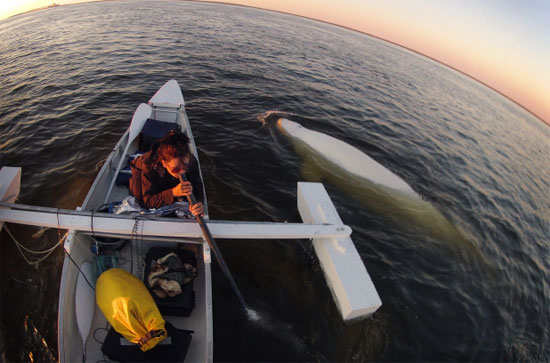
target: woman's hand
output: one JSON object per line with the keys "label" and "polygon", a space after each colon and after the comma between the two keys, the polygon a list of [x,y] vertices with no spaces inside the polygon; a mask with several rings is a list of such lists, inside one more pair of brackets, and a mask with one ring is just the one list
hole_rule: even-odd
{"label": "woman's hand", "polygon": [[195,216],[204,214],[204,205],[201,203],[203,202],[198,202],[189,208],[192,214]]}
{"label": "woman's hand", "polygon": [[192,194],[193,189],[190,181],[184,181],[179,184],[173,188],[172,189],[172,195],[175,197],[185,197]]}

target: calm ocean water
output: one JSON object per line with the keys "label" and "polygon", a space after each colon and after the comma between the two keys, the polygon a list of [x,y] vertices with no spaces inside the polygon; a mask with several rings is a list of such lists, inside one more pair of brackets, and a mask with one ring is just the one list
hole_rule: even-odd
{"label": "calm ocean water", "polygon": [[[344,222],[353,228],[353,239],[384,304],[371,318],[345,325],[341,320],[308,241],[219,241],[221,249],[247,302],[265,317],[260,324],[246,320],[219,269],[213,264],[215,361],[550,361],[550,157],[550,128],[502,96],[451,69],[392,45],[342,28],[282,14],[232,6],[186,2],[135,2],[127,1],[65,6],[0,21],[0,165],[23,166],[22,203],[73,209],[81,203],[100,166],[128,125],[136,105],[146,101],[167,79],[176,78],[182,87],[205,176],[211,219],[299,221],[296,205],[296,181],[323,181]],[[465,238],[460,245],[433,237],[417,225],[375,212],[361,188],[348,188],[307,170],[307,163],[273,124],[281,115],[355,146],[404,179],[412,188],[444,214]],[[14,361],[49,361],[57,359],[57,298],[63,255],[61,249],[36,269],[26,265],[5,232],[1,237],[1,325],[5,358]],[[48,231],[40,238],[31,237],[39,229],[12,226],[14,233],[35,249],[42,249],[56,242],[57,231]]]}

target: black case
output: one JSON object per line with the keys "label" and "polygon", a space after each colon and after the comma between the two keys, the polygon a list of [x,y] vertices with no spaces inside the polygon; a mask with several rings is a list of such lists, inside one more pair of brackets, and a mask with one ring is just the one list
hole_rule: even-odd
{"label": "black case", "polygon": [[[189,347],[192,337],[192,331],[178,329],[174,327],[166,321],[165,329],[166,328],[168,337],[153,348],[145,352],[141,351],[137,344],[122,344],[123,341],[127,342],[123,337],[111,327],[101,348],[102,352],[112,360],[120,362],[183,362]],[[170,338],[170,344],[162,344],[167,342]]]}
{"label": "black case", "polygon": [[161,258],[168,254],[173,252],[180,258],[183,263],[189,263],[196,267],[196,261],[195,254],[188,250],[157,247],[152,247],[148,252],[146,256],[146,263],[144,281],[160,311],[161,315],[186,316],[190,316],[195,305],[195,295],[192,281],[182,286],[182,293],[173,297],[160,298],[148,287],[147,277],[156,260]]}

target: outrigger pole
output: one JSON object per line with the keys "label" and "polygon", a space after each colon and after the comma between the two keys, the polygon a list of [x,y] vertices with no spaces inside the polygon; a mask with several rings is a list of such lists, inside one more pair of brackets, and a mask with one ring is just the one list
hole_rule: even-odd
{"label": "outrigger pole", "polygon": [[[53,228],[76,230],[86,234],[109,237],[130,238],[135,237],[135,223],[139,223],[139,237],[149,240],[180,243],[182,239],[189,239],[202,238],[203,234],[198,224],[194,220],[159,217],[154,217],[146,215],[119,215],[100,212],[73,210],[0,202],[0,225],[4,222]],[[350,236],[351,227],[343,225],[269,222],[241,221],[221,221],[209,220],[207,224],[211,233],[215,238],[230,239],[252,239],[256,240],[271,239],[283,239],[342,238]]]}
{"label": "outrigger pole", "polygon": [[[207,242],[214,254],[224,274],[228,280],[239,302],[248,314],[249,309],[242,296],[239,289],[236,284],[225,262],[221,253],[218,248],[212,235],[202,216],[203,215],[195,215],[195,217],[200,226],[205,238]],[[193,194],[187,195],[190,206],[192,206],[197,203],[195,198]],[[181,183],[182,182],[187,181],[185,174],[181,173],[179,177]]]}
{"label": "outrigger pole", "polygon": [[[352,229],[344,224],[322,184],[298,182],[297,193],[298,210],[304,223],[249,222],[235,221],[207,221],[212,235],[225,239],[311,239],[316,254],[337,307],[344,321],[348,321],[373,314],[382,304],[379,295],[350,236]],[[170,242],[181,242],[182,238],[194,238],[190,242],[204,235],[198,224],[191,220],[180,220],[173,218],[158,218],[147,216],[116,215],[77,210],[70,210],[14,204],[19,193],[21,168],[3,167],[0,171],[0,230],[3,222],[32,225],[64,229],[77,230],[83,233],[106,236],[135,237],[136,223],[140,223],[139,236],[149,240],[160,240]],[[220,252],[211,246],[218,258]]]}

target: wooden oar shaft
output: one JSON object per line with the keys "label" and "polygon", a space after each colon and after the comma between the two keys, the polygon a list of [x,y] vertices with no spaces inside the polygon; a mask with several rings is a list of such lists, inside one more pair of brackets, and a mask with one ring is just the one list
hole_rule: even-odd
{"label": "wooden oar shaft", "polygon": [[[206,240],[210,247],[224,274],[228,280],[239,302],[243,308],[247,311],[249,310],[247,305],[244,300],[225,262],[221,253],[218,248],[212,235],[204,219],[201,215],[195,215],[195,217],[200,226]],[[187,197],[191,207],[197,203],[195,198],[193,194],[189,194]],[[187,180],[184,174],[180,174],[180,183]]]}

